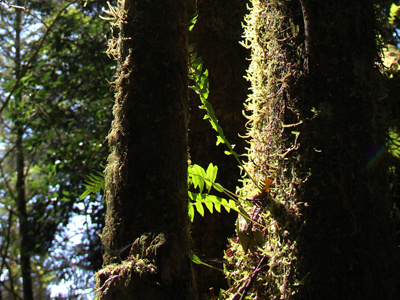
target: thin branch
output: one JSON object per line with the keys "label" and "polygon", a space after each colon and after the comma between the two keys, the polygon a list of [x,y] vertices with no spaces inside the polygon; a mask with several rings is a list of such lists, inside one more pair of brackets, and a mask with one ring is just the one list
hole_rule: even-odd
{"label": "thin branch", "polygon": [[13,279],[13,275],[12,270],[10,265],[6,262],[6,265],[9,272],[9,278],[8,278],[10,283],[10,287],[8,288],[4,285],[8,291],[12,294],[13,298],[14,299],[18,299],[23,300],[21,296],[16,292],[15,285]]}
{"label": "thin branch", "polygon": [[6,176],[5,177],[5,172],[4,172],[2,164],[0,164],[0,170],[3,177],[5,183],[12,199],[16,201],[16,198],[10,185]]}
{"label": "thin branch", "polygon": [[[269,258],[268,257],[264,255],[260,261],[258,265],[252,275],[250,279],[245,286],[241,290],[244,290],[239,300],[244,300],[246,295],[249,291],[252,285],[256,279],[258,275],[258,274],[261,270],[265,260]],[[239,292],[240,293],[242,291],[239,291]]]}
{"label": "thin branch", "polygon": [[0,115],[0,119],[4,126],[4,127],[10,131],[14,130],[12,129],[14,128],[12,128],[7,124],[6,123],[6,122],[1,114]]}
{"label": "thin branch", "polygon": [[4,162],[5,158],[13,151],[14,151],[14,150],[16,146],[15,145],[9,149],[8,150],[0,161],[0,165]]}
{"label": "thin branch", "polygon": [[301,7],[303,16],[304,26],[305,43],[305,47],[307,58],[306,67],[306,71],[309,71],[309,67],[310,63],[309,60],[313,50],[313,36],[312,27],[310,24],[310,18],[311,20],[310,13],[309,4],[308,0],[300,0]]}
{"label": "thin branch", "polygon": [[2,274],[3,269],[5,265],[8,252],[8,250],[10,242],[11,229],[12,221],[12,217],[13,213],[11,212],[9,212],[8,226],[7,229],[7,237],[6,241],[5,250],[3,254],[1,254],[2,259],[2,263],[0,267],[0,274]]}
{"label": "thin branch", "polygon": [[14,8],[20,10],[24,10],[26,9],[26,5],[24,6],[19,6],[11,4],[8,1],[4,0],[0,0],[0,4],[2,2],[9,6],[9,7]]}
{"label": "thin branch", "polygon": [[39,17],[32,13],[28,11],[25,12],[25,13],[31,16],[36,19],[41,23],[48,29],[46,30],[49,30],[49,26]]}
{"label": "thin branch", "polygon": [[[3,45],[0,46],[0,47],[3,53],[5,53],[7,57],[8,57],[12,56],[10,55],[11,51],[11,47],[6,47]],[[1,38],[4,42],[4,38],[2,37]]]}
{"label": "thin branch", "polygon": [[[23,69],[17,79],[11,91],[4,102],[3,101],[3,105],[0,109],[0,115],[2,112],[7,106],[11,98],[11,97],[16,90],[19,85],[22,78],[26,73],[29,67],[38,54],[43,45],[45,40],[47,39],[47,37],[58,20],[61,16],[62,13],[71,5],[78,1],[79,0],[73,0],[73,1],[69,3],[60,10],[57,15],[44,34],[36,50],[25,65]],[[5,0],[0,0],[0,1],[4,1]]]}
{"label": "thin branch", "polygon": [[16,146],[15,145],[9,149],[8,150],[0,161],[0,170],[2,174],[3,179],[10,193],[12,199],[14,200],[16,199],[13,193],[11,186],[10,186],[2,166],[4,161],[9,154],[14,150]]}

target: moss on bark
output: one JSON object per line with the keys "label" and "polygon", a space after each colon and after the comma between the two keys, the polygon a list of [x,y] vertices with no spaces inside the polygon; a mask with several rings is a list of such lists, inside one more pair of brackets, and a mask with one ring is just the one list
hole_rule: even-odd
{"label": "moss on bark", "polygon": [[[98,273],[97,288],[101,288],[112,276],[121,275],[116,284],[112,284],[106,289],[97,290],[99,299],[106,299],[110,295],[119,295],[125,282],[130,287],[125,293],[131,299],[146,299],[151,294],[153,299],[190,299],[196,297],[193,286],[190,262],[187,256],[188,247],[187,184],[187,33],[188,24],[186,1],[144,1],[124,0],[115,11],[120,32],[119,38],[111,52],[117,54],[118,62],[115,103],[113,110],[114,118],[111,131],[108,138],[111,150],[106,171],[106,202],[107,208],[106,223],[102,239],[105,248],[104,261],[105,268]],[[151,251],[135,253],[133,245],[136,240],[150,235],[152,241],[163,235],[163,240],[157,242],[157,251],[153,257],[148,256]],[[143,264],[144,268],[137,274],[136,269],[137,263]],[[128,258],[121,254],[128,248]],[[154,264],[154,268],[150,268],[148,264]],[[114,263],[115,271],[110,265]]]}
{"label": "moss on bark", "polygon": [[[380,112],[379,101],[381,88],[380,77],[377,69],[378,51],[376,36],[379,27],[377,21],[378,1],[317,1],[311,0],[289,1],[255,1],[246,24],[246,45],[252,49],[252,61],[249,71],[253,92],[248,99],[250,149],[247,169],[258,182],[263,182],[266,177],[274,180],[270,201],[266,201],[261,211],[264,237],[264,244],[261,250],[245,255],[233,240],[227,275],[235,281],[231,290],[235,299],[245,292],[250,296],[268,299],[369,299],[376,298],[395,299],[398,276],[399,256],[390,222],[391,201],[388,197],[388,170],[384,158],[370,165],[370,160],[385,144],[385,132]],[[249,180],[242,189],[243,195],[249,198],[259,192]],[[256,278],[251,278],[263,257],[268,258]],[[248,210],[252,209],[253,203],[247,200]],[[245,287],[251,281],[250,288]]]}

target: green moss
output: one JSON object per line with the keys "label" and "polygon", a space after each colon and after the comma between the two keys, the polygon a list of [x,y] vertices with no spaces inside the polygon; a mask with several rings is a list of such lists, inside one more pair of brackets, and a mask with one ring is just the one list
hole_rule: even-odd
{"label": "green moss", "polygon": [[[226,258],[229,262],[225,272],[231,281],[230,298],[236,299],[239,294],[246,293],[248,298],[274,299],[311,298],[327,298],[329,289],[336,288],[336,293],[344,297],[363,298],[359,295],[379,295],[380,278],[371,276],[389,267],[390,263],[381,253],[395,254],[391,238],[385,194],[385,164],[381,163],[366,171],[362,169],[368,147],[383,145],[384,135],[378,102],[379,78],[376,74],[377,48],[375,37],[376,27],[373,1],[355,1],[350,7],[339,1],[254,1],[246,20],[244,45],[252,50],[252,58],[248,73],[252,92],[247,101],[249,154],[246,168],[259,185],[268,177],[275,182],[270,192],[271,200],[265,203],[258,222],[263,223],[264,245],[257,250],[245,254],[235,239]],[[254,184],[246,178],[240,192],[244,198],[251,199],[258,192]],[[264,256],[269,260],[254,278],[259,263]],[[252,201],[243,201],[250,215],[253,208]],[[372,256],[381,262],[371,266]],[[367,254],[362,245],[369,245]],[[377,233],[388,232],[386,236]]]}
{"label": "green moss", "polygon": [[[228,293],[232,299],[237,295],[243,293],[261,259],[267,256],[267,262],[253,281],[247,294],[248,298],[273,299],[289,298],[298,289],[299,281],[296,277],[296,230],[300,217],[296,196],[298,187],[305,178],[297,173],[298,156],[295,151],[298,147],[298,128],[302,122],[293,105],[296,99],[291,97],[293,83],[298,80],[304,59],[302,55],[302,44],[297,41],[299,26],[291,16],[294,8],[286,1],[252,1],[252,7],[246,18],[244,46],[250,48],[252,55],[247,77],[251,84],[252,92],[246,102],[246,109],[248,113],[247,134],[250,146],[248,154],[248,163],[244,166],[260,186],[268,177],[274,181],[270,194],[272,198],[268,208],[261,211],[260,221],[265,227],[262,231],[265,244],[256,251],[245,253],[236,240],[231,240],[230,255],[224,256],[227,261],[226,274],[231,282],[231,287]],[[253,182],[245,177],[240,193],[243,197],[250,199],[258,192]],[[243,201],[250,215],[254,205],[248,201]]]}

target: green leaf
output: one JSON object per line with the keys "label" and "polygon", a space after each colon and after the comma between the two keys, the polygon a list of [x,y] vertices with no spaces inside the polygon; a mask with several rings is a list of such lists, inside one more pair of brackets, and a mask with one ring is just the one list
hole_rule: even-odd
{"label": "green leaf", "polygon": [[188,209],[188,213],[190,221],[193,222],[194,218],[194,209],[193,205],[189,205]]}
{"label": "green leaf", "polygon": [[222,199],[221,201],[221,205],[225,208],[228,213],[230,212],[231,207],[229,205],[227,200],[226,199]]}
{"label": "green leaf", "polygon": [[195,203],[196,209],[200,215],[204,216],[204,208],[201,202],[197,202]]}
{"label": "green leaf", "polygon": [[218,197],[214,195],[208,195],[207,198],[208,201],[214,205],[216,211],[220,213],[221,211],[221,204],[222,198]]}
{"label": "green leaf", "polygon": [[203,191],[205,182],[204,178],[206,178],[206,171],[200,166],[196,164],[194,165],[193,165],[191,169],[192,177],[193,184],[195,188],[199,187],[200,194]]}
{"label": "green leaf", "polygon": [[218,170],[218,167],[213,165],[214,164],[210,163],[206,171],[206,176],[209,181],[206,181],[206,186],[209,193],[216,179]]}
{"label": "green leaf", "polygon": [[200,264],[208,267],[222,272],[222,270],[214,267],[203,262],[202,262],[198,256],[194,254],[195,253],[191,250],[189,250],[188,253],[188,255],[191,261],[196,264]]}
{"label": "green leaf", "polygon": [[202,264],[202,263],[199,257],[197,255],[196,256],[192,250],[189,250],[188,253],[188,255],[191,261],[196,264]]}
{"label": "green leaf", "polygon": [[83,200],[86,196],[87,196],[91,193],[88,189],[84,191],[79,198],[79,201]]}
{"label": "green leaf", "polygon": [[198,16],[197,14],[191,18],[189,22],[189,26],[188,30],[191,31],[195,25],[197,21]]}
{"label": "green leaf", "polygon": [[195,86],[191,86],[190,88],[191,88],[198,94],[200,94],[200,89]]}
{"label": "green leaf", "polygon": [[211,162],[207,168],[206,175],[207,173],[207,179],[208,177],[210,181],[214,183],[217,176],[218,168],[217,166],[214,166]]}
{"label": "green leaf", "polygon": [[398,18],[399,14],[400,6],[398,6],[394,3],[393,2],[390,9],[389,20],[389,24],[393,25],[396,18]]}
{"label": "green leaf", "polygon": [[210,212],[211,213],[213,213],[213,202],[211,201],[211,197],[209,194],[206,198],[206,201],[204,202],[206,206]]}
{"label": "green leaf", "polygon": [[86,184],[83,184],[84,187],[86,187],[86,191],[79,197],[79,201],[83,199],[91,193],[98,193],[105,189],[105,181],[104,174],[100,172],[95,172],[99,175],[92,173],[87,176],[88,180],[87,178]]}
{"label": "green leaf", "polygon": [[391,155],[399,159],[400,157],[400,135],[397,130],[397,128],[389,128],[389,134],[388,151]]}
{"label": "green leaf", "polygon": [[221,136],[217,136],[217,140],[216,145],[218,146],[220,144],[224,144],[225,142],[225,141]]}
{"label": "green leaf", "polygon": [[231,200],[229,200],[229,204],[230,208],[234,209],[235,211],[236,209],[236,205],[235,201]]}

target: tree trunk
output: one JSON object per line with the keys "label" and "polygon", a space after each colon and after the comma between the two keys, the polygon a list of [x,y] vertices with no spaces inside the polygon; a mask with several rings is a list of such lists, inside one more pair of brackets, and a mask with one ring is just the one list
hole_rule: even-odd
{"label": "tree trunk", "polygon": [[127,0],[120,3],[118,23],[120,27],[120,34],[118,42],[118,78],[116,82],[116,102],[113,109],[114,119],[108,138],[111,150],[106,171],[106,202],[107,208],[106,223],[102,238],[105,249],[104,258],[104,268],[96,274],[96,286],[98,299],[196,299],[194,288],[190,261],[187,255],[188,250],[187,141],[187,74],[187,35],[188,25],[186,1],[139,1]]}
{"label": "tree trunk", "polygon": [[[245,134],[245,119],[242,112],[249,85],[244,76],[249,63],[246,59],[249,55],[248,51],[239,44],[243,31],[241,26],[246,10],[246,1],[201,0],[197,2],[198,20],[192,32],[190,43],[195,43],[198,55],[202,57],[205,66],[209,71],[210,93],[208,99],[213,106],[216,115],[229,141],[236,145],[235,150],[239,153],[245,152],[245,140],[238,136]],[[233,157],[224,154],[224,145],[216,147],[216,134],[208,122],[203,119],[204,111],[198,108],[200,104],[199,96],[193,92],[190,96],[190,121],[189,144],[191,161],[205,167],[211,162],[219,167],[218,177],[217,181],[230,190],[234,192],[240,177],[240,171]],[[226,248],[227,238],[234,236],[234,224],[237,214],[233,212],[229,214],[225,212],[210,214],[207,210],[203,218],[197,215],[191,229],[194,245],[194,251],[207,263],[222,269],[222,264],[215,261],[222,261],[223,252]],[[209,288],[214,288],[216,295],[220,288],[227,288],[227,281],[222,272],[196,264],[195,269],[200,294],[209,294]]]}
{"label": "tree trunk", "polygon": [[31,256],[30,252],[31,250],[30,245],[32,245],[31,241],[29,224],[27,216],[25,193],[24,158],[22,140],[23,131],[20,127],[17,134],[16,149],[17,171],[17,180],[16,184],[17,198],[17,206],[19,222],[20,248],[20,261],[23,285],[23,290],[24,300],[33,299],[33,290],[31,272]]}
{"label": "tree trunk", "polygon": [[[381,116],[379,100],[383,93],[376,63],[379,51],[376,38],[379,27],[377,21],[378,1],[319,1],[315,0],[283,1],[255,1],[246,26],[247,43],[252,50],[252,61],[249,71],[253,92],[248,101],[247,108],[251,112],[249,134],[251,138],[248,169],[257,182],[264,182],[266,177],[275,180],[270,192],[260,193],[250,181],[246,182],[241,192],[248,198],[258,194],[257,202],[247,202],[250,208],[253,204],[261,210],[259,222],[264,227],[253,226],[253,234],[259,230],[264,236],[263,251],[249,250],[250,254],[244,255],[240,247],[233,243],[231,249],[233,254],[230,260],[231,275],[236,279],[232,289],[237,295],[255,293],[258,297],[268,299],[397,299],[399,272],[399,254],[390,220],[391,201],[388,196],[388,167],[382,154],[385,144],[385,130]],[[239,262],[240,268],[251,275],[247,280],[237,275],[233,263]]]}
{"label": "tree trunk", "polygon": [[[318,110],[312,121],[305,122],[300,139],[301,146],[299,151],[304,160],[303,171],[312,170],[309,179],[303,186],[303,198],[310,206],[303,210],[307,223],[299,233],[304,239],[298,249],[303,256],[299,264],[302,276],[308,274],[307,291],[303,291],[303,295],[329,297],[328,290],[334,288],[337,296],[357,299],[395,299],[399,276],[399,253],[396,247],[394,231],[389,218],[392,204],[388,196],[388,166],[384,159],[385,133],[379,99],[384,93],[376,65],[379,51],[376,40],[377,24],[376,6],[379,1],[336,1],[322,2],[302,0],[302,9],[306,26],[306,49],[308,56],[308,75],[303,80],[305,88],[300,107],[304,115],[314,107]],[[325,18],[330,18],[331,22],[327,24]]]}
{"label": "tree trunk", "polygon": [[[23,286],[23,292],[24,300],[33,300],[33,290],[31,272],[31,258],[30,249],[31,242],[30,231],[26,206],[24,158],[24,151],[22,142],[24,133],[23,124],[18,118],[15,120],[16,136],[16,162],[17,178],[16,185],[17,197],[16,201],[19,221],[20,249],[20,261]],[[15,77],[16,79],[20,76],[21,64],[21,31],[22,29],[21,10],[16,9],[15,34]],[[15,100],[17,108],[21,104],[22,98],[20,91],[15,92]],[[19,1],[16,5],[20,6],[23,4]]]}

